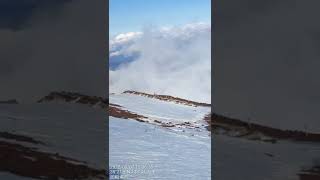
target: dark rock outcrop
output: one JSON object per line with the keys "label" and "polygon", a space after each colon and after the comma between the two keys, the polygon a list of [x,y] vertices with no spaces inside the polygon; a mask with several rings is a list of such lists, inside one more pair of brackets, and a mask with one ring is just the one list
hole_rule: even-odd
{"label": "dark rock outcrop", "polygon": [[15,99],[9,99],[11,100],[1,101],[0,100],[0,104],[18,104],[18,101]]}
{"label": "dark rock outcrop", "polygon": [[108,106],[108,99],[105,99],[101,97],[84,95],[79,93],[67,92],[64,91],[60,92],[53,92],[37,101],[38,103],[49,102],[57,101],[70,102],[82,104],[86,104],[92,106],[98,106],[102,108],[107,108]]}
{"label": "dark rock outcrop", "polygon": [[160,95],[154,94],[154,95],[146,93],[139,92],[135,91],[125,91],[122,93],[127,94],[133,94],[142,96],[146,96],[146,97],[158,99],[164,101],[168,101],[173,102],[178,104],[182,104],[190,106],[196,106],[211,107],[211,104],[197,102],[184,99],[167,95]]}
{"label": "dark rock outcrop", "polygon": [[303,141],[316,142],[320,142],[320,134],[314,133],[305,132],[296,130],[285,130],[274,128],[253,123],[250,123],[236,119],[230,118],[213,113],[210,115],[206,116],[205,120],[209,123],[208,131],[209,129],[214,134],[221,134],[230,136],[235,137],[240,137],[249,139],[254,140],[260,140],[270,142],[275,142],[278,140],[284,140]]}

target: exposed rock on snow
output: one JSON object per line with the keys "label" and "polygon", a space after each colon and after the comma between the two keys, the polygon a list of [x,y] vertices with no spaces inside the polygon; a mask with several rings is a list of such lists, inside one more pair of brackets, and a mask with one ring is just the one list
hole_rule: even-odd
{"label": "exposed rock on snow", "polygon": [[[253,140],[259,140],[267,142],[271,142],[273,143],[279,140],[307,141],[310,142],[320,142],[320,134],[306,132],[293,130],[283,130],[252,123],[250,123],[236,119],[229,118],[219,115],[213,113],[211,118],[212,126],[211,126],[213,134],[220,134],[235,137],[239,137],[248,139]],[[207,116],[206,119],[210,119],[210,116]]]}
{"label": "exposed rock on snow", "polygon": [[38,101],[38,103],[49,102],[69,102],[73,103],[86,104],[95,107],[107,108],[108,106],[108,100],[101,97],[93,96],[89,96],[78,93],[70,92],[61,91],[63,92],[53,92],[46,96],[42,98]]}
{"label": "exposed rock on snow", "polygon": [[196,106],[211,107],[211,104],[205,103],[201,103],[184,99],[167,95],[163,95],[151,94],[141,92],[133,91],[125,91],[122,93],[127,94],[133,94],[147,97],[152,98],[158,99],[164,101],[168,101],[173,102],[179,104],[187,105],[192,106]]}
{"label": "exposed rock on snow", "polygon": [[18,101],[15,99],[9,99],[11,100],[1,101],[0,100],[0,104],[18,104]]}
{"label": "exposed rock on snow", "polygon": [[121,109],[121,106],[113,104],[109,104],[108,111],[108,115],[114,117],[125,119],[134,119],[138,121],[145,122],[143,119],[147,119],[147,117],[133,113],[129,111]]}
{"label": "exposed rock on snow", "polygon": [[[104,179],[105,174],[105,170],[99,170],[92,168],[88,167],[85,162],[82,162],[77,160],[62,156],[57,153],[53,153],[43,152],[36,148],[33,148],[21,145],[18,143],[13,143],[0,140],[0,171],[10,172],[19,176],[43,179],[61,178],[66,179],[87,179],[89,178]],[[30,139],[30,137],[23,137],[27,139]]]}

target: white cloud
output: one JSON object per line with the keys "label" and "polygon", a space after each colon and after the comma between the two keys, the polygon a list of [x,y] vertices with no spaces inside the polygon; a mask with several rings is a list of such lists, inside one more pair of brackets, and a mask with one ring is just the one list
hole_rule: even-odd
{"label": "white cloud", "polygon": [[112,47],[118,45],[122,45],[138,38],[141,37],[142,33],[143,32],[130,32],[126,33],[120,34],[116,36],[112,39],[111,39],[109,43],[110,47]]}
{"label": "white cloud", "polygon": [[134,61],[113,71],[109,70],[110,75],[109,84],[110,92],[118,93],[127,90],[134,90],[152,93],[171,95],[203,102],[211,102],[211,24],[197,23],[195,24],[190,24],[180,27],[170,27],[154,29],[146,28],[144,32],[123,34],[116,36],[110,43],[110,56],[114,52],[128,54],[135,52],[139,52],[140,56]]}

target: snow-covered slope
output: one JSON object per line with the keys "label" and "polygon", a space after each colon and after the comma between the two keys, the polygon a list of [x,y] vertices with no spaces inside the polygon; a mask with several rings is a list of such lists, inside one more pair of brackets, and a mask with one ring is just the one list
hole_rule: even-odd
{"label": "snow-covered slope", "polygon": [[140,122],[132,119],[120,118],[116,118],[111,115],[109,123],[109,146],[110,150],[109,159],[110,167],[116,168],[122,170],[122,179],[178,179],[187,179],[202,180],[211,179],[211,137],[210,133],[206,128],[207,124],[202,118],[211,111],[210,107],[193,106],[184,104],[180,104],[170,101],[166,101],[134,94],[123,93],[121,94],[113,94],[109,95],[109,101],[112,106],[136,114],[143,116]]}
{"label": "snow-covered slope", "polygon": [[277,129],[273,127],[264,126],[239,120],[213,114],[212,119],[212,124],[213,140],[214,144],[213,151],[214,160],[212,164],[214,168],[214,178],[228,180],[238,179],[251,180],[261,179],[270,180],[316,180],[320,179],[320,134],[307,132],[284,129]]}
{"label": "snow-covered slope", "polygon": [[313,173],[307,172],[303,172],[303,170],[309,170],[317,166],[319,167],[320,151],[320,143],[306,143],[287,141],[280,141],[275,144],[258,141],[252,141],[244,139],[218,135],[214,135],[213,140],[214,144],[213,151],[214,160],[212,164],[214,172],[214,179],[233,180],[237,179],[242,180],[315,180],[320,179],[320,171]]}
{"label": "snow-covered slope", "polygon": [[[26,179],[18,177],[35,178],[37,179],[42,178],[82,179],[102,179],[105,173],[105,158],[100,157],[106,157],[104,148],[95,148],[105,144],[106,120],[106,112],[100,109],[96,109],[85,105],[70,103],[48,103],[20,104],[0,104],[0,120],[1,124],[0,131],[0,154],[6,156],[0,156],[0,171],[4,172],[0,174],[0,179]],[[94,176],[98,173],[98,177]],[[18,175],[17,178],[14,174]]]}
{"label": "snow-covered slope", "polygon": [[[213,179],[233,180],[237,179],[243,180],[313,180],[320,179],[320,143],[319,134],[269,127],[216,115],[212,116],[213,147],[211,148],[210,132],[206,128],[208,124],[202,119],[212,110],[205,105],[201,106],[185,103],[177,103],[175,99],[166,99],[167,96],[163,96],[134,92],[129,93],[113,94],[109,96],[110,106],[135,115],[132,119],[125,119],[125,112],[122,119],[121,113],[117,114],[118,118],[110,117],[110,157],[110,165],[119,169],[132,170],[131,164],[139,164],[134,169],[147,166],[146,171],[135,173],[124,171],[123,177],[127,179],[210,179],[211,155],[211,149],[213,153]],[[137,119],[133,121],[137,115],[141,115]]]}
{"label": "snow-covered slope", "polygon": [[199,106],[197,107],[179,104],[176,103],[163,101],[142,96],[130,94],[120,94],[114,95],[109,96],[110,103],[116,104],[121,106],[127,110],[149,117],[145,120],[149,122],[153,122],[156,120],[163,122],[180,123],[186,122],[195,123],[203,121],[204,116],[210,112],[211,107],[203,107]]}
{"label": "snow-covered slope", "polygon": [[[211,179],[211,165],[213,169],[213,179],[239,180],[317,180],[320,176],[320,145],[317,134],[311,134],[306,132],[288,131],[244,122],[239,120],[214,116],[212,120],[212,138],[207,123],[204,119],[211,111],[210,106],[168,96],[154,95],[142,93],[127,92],[119,94],[109,94],[109,169],[114,170],[121,170],[121,178],[133,180],[154,179],[184,179],[201,180]],[[52,159],[66,157],[86,162],[75,162],[98,169],[105,168],[105,159],[100,158],[104,148],[93,148],[105,143],[105,126],[101,125],[106,123],[107,100],[97,97],[91,97],[73,93],[52,93],[40,100],[40,104],[29,105],[17,104],[0,104],[0,117],[2,124],[0,128],[0,143],[17,143],[26,147],[35,147],[39,152],[54,153],[59,153],[59,157],[51,154]],[[5,172],[0,174],[0,179],[21,179],[14,175]],[[213,154],[214,162],[211,162],[211,150]],[[35,142],[25,137],[32,137]],[[210,146],[213,139],[214,147]],[[46,144],[35,143],[39,141]]]}

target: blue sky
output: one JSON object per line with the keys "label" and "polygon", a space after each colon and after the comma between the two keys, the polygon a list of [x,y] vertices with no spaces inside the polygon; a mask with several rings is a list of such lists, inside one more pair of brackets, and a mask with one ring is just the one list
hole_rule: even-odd
{"label": "blue sky", "polygon": [[109,0],[109,35],[111,36],[115,35],[119,33],[123,33],[133,31],[141,31],[144,26],[167,26],[182,25],[187,23],[198,22],[204,22],[211,23],[211,0]]}

